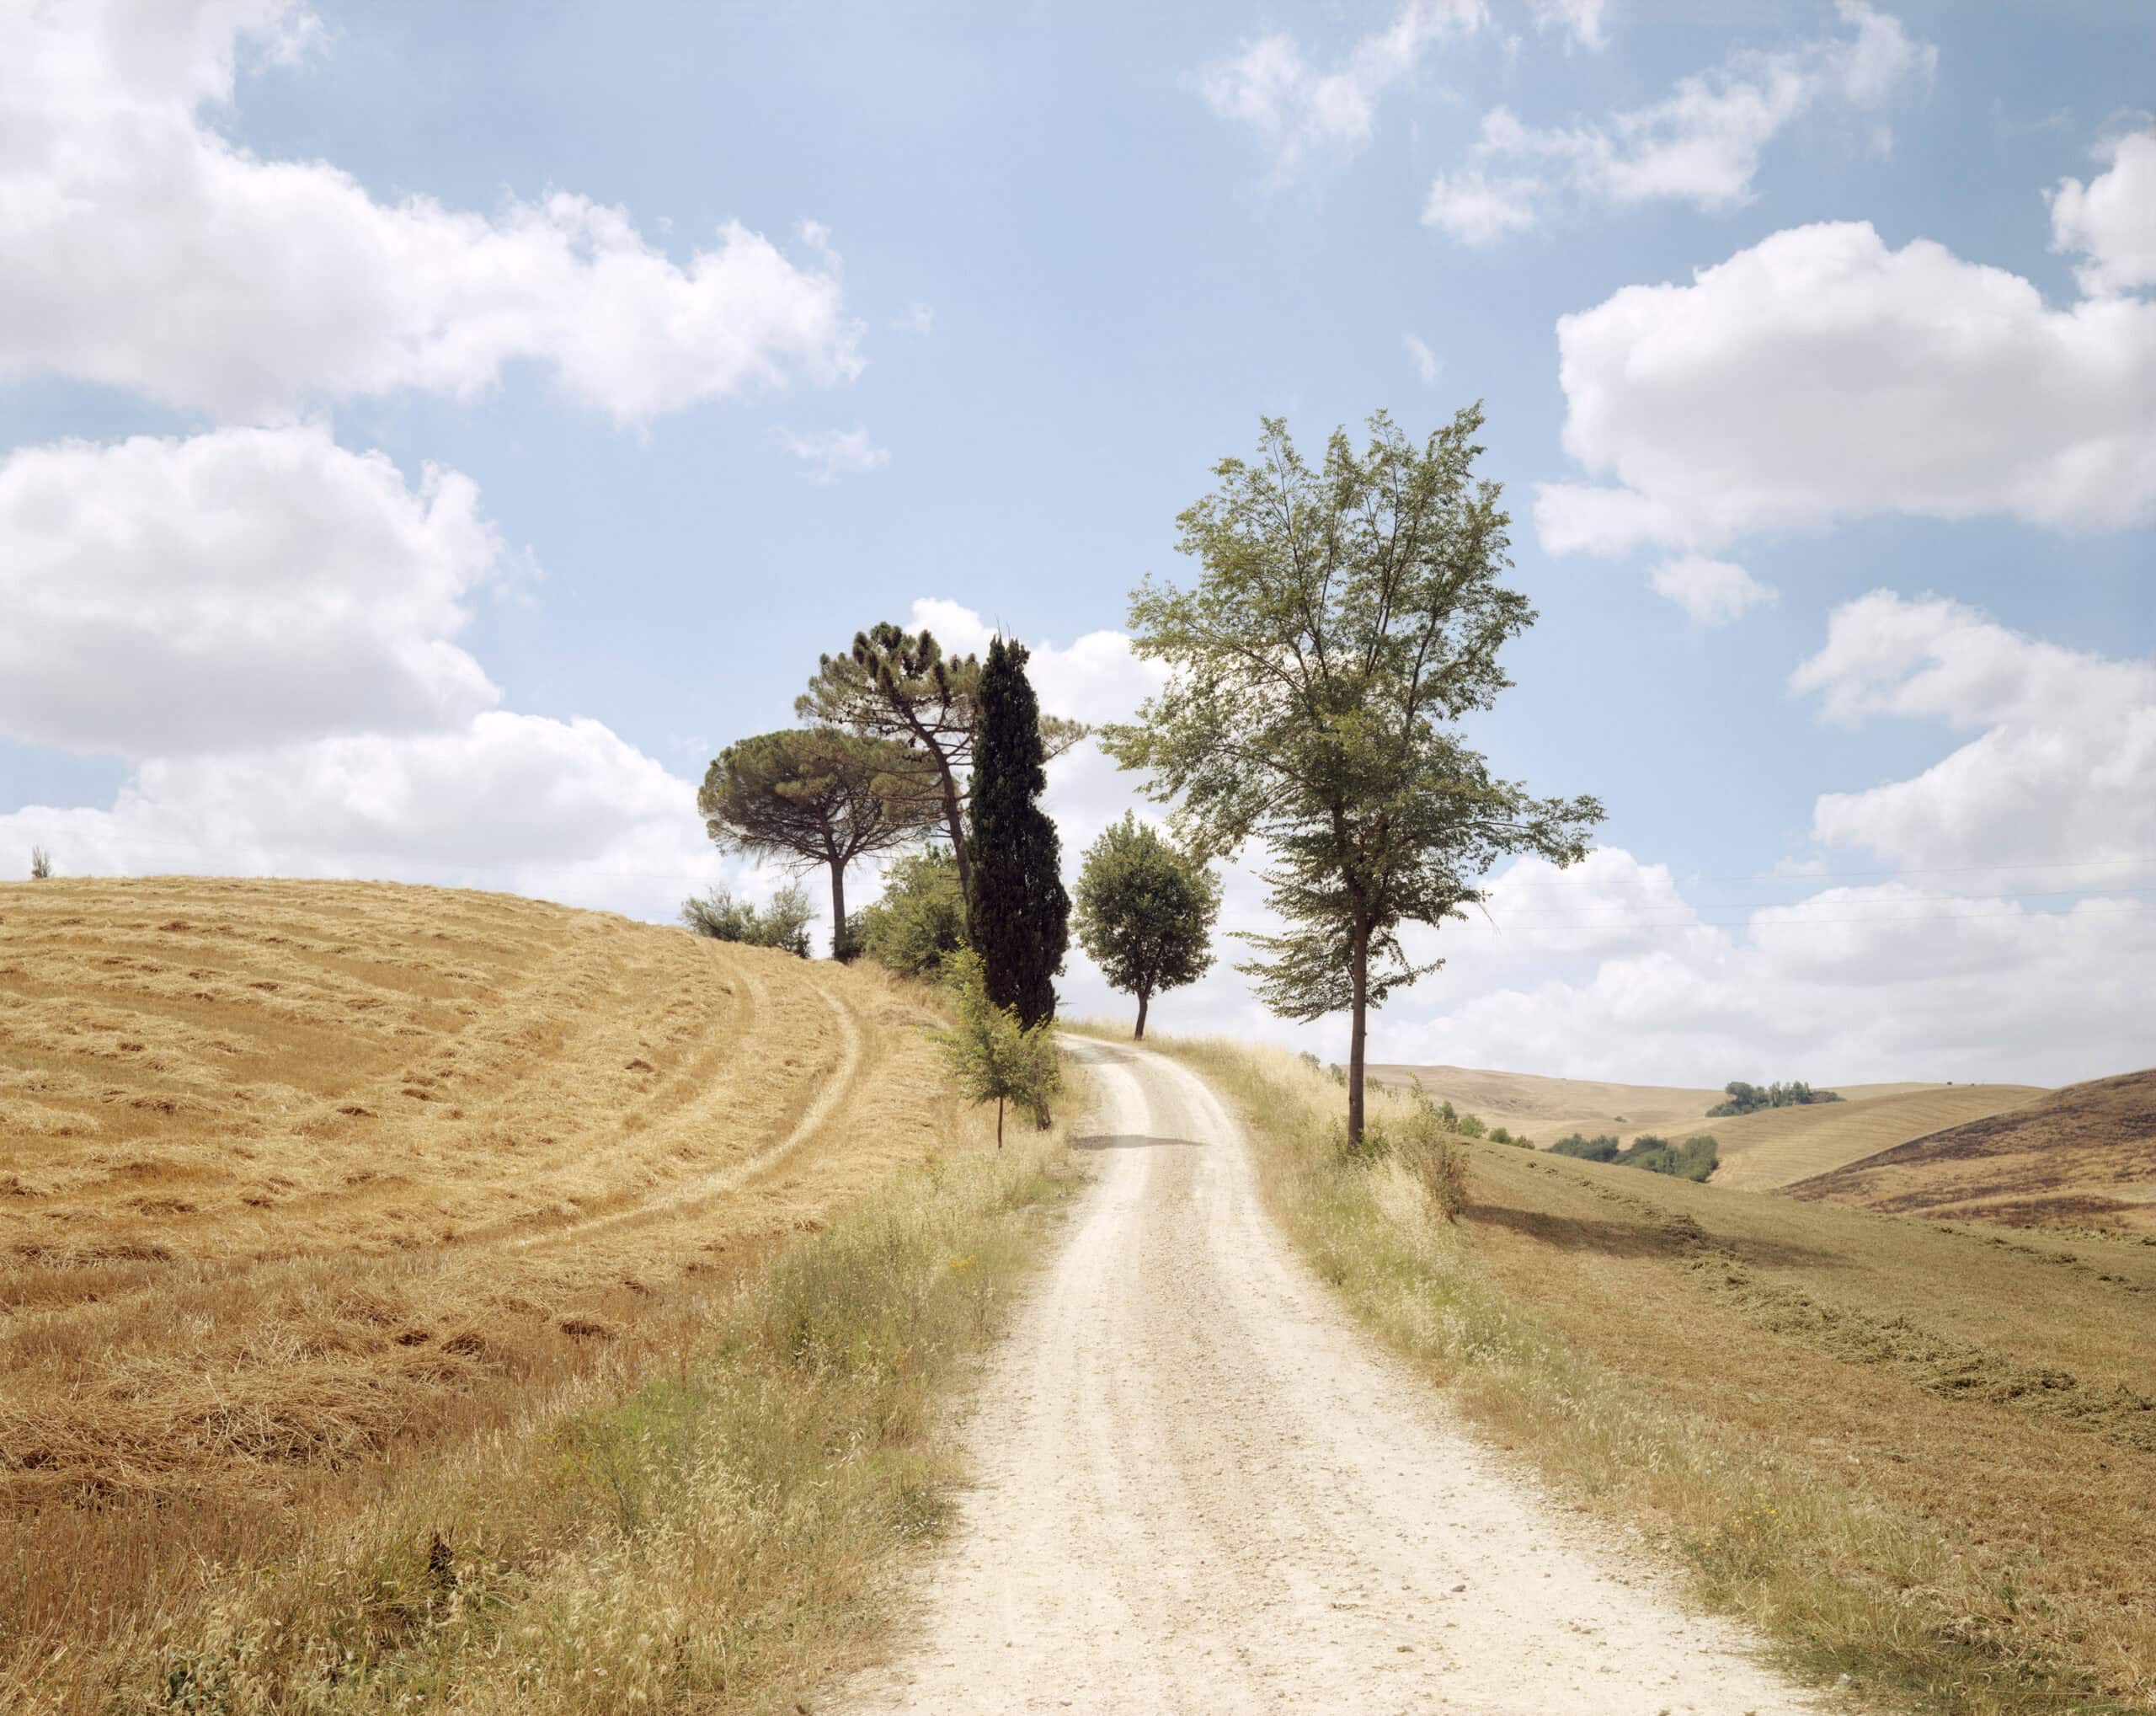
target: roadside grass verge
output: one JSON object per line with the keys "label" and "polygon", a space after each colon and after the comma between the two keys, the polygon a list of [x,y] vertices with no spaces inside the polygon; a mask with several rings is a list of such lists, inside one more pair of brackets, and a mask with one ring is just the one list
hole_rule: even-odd
{"label": "roadside grass verge", "polygon": [[366,1712],[421,1709],[574,1712],[790,1710],[826,1678],[867,1659],[893,1612],[895,1576],[910,1549],[943,1528],[959,1472],[938,1427],[1046,1244],[1052,1214],[1081,1180],[1061,1125],[995,1152],[980,1117],[949,1105],[946,1146],[702,1302],[679,1351],[629,1376],[581,1377],[533,1405],[515,1422],[413,1462],[368,1516],[340,1514],[300,1536],[276,1565],[203,1560],[160,1580],[158,1604],[109,1630],[98,1650],[19,1656],[0,1705],[43,1711]]}
{"label": "roadside grass verge", "polygon": [[[1568,1499],[1678,1561],[1696,1599],[1755,1625],[1799,1676],[1892,1707],[1967,1716],[2106,1716],[2156,1709],[2156,1521],[2146,1501],[2156,1465],[2156,1359],[2148,1339],[2156,1286],[2148,1248],[2117,1246],[2096,1259],[1999,1241],[1987,1232],[1836,1211],[1470,1141],[1469,1204],[1457,1227],[1441,1219],[1420,1182],[1397,1160],[1345,1161],[1337,1147],[1345,1093],[1326,1074],[1287,1051],[1149,1037],[1145,1044],[1198,1069],[1235,1103],[1256,1152],[1270,1209],[1305,1259],[1377,1334],[1438,1384],[1492,1439],[1528,1457]],[[1373,1121],[1397,1131],[1408,1101],[1372,1090]],[[1125,1029],[1080,1028],[1126,1042]]]}

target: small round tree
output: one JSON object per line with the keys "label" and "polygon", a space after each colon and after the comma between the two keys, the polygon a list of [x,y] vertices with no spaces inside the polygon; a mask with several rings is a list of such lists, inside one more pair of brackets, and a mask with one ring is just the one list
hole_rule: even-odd
{"label": "small round tree", "polygon": [[1150,998],[1156,992],[1195,981],[1211,965],[1210,937],[1220,901],[1219,883],[1209,869],[1128,812],[1120,822],[1108,827],[1086,853],[1075,900],[1075,923],[1080,944],[1115,988],[1135,995],[1139,1006],[1134,1039],[1142,1040]]}

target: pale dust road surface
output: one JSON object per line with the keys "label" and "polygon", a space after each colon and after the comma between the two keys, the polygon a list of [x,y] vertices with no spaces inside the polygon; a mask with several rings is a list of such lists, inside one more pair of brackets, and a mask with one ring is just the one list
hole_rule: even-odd
{"label": "pale dust road surface", "polygon": [[1688,1614],[1667,1595],[1669,1574],[1593,1537],[1455,1425],[1435,1392],[1380,1352],[1293,1257],[1262,1211],[1241,1132],[1202,1079],[1145,1050],[1079,1041],[1102,1088],[1091,1137],[1103,1170],[1076,1213],[1072,1232],[993,1362],[967,1437],[979,1483],[963,1499],[958,1531],[926,1574],[914,1635],[893,1665],[853,1681],[839,1702],[856,1712],[1470,1712],[1530,1716],[1815,1711],[1818,1704],[1756,1663],[1736,1628]]}

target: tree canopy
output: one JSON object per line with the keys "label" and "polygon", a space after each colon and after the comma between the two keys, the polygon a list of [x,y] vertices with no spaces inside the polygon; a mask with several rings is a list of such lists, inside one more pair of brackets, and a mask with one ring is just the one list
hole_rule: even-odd
{"label": "tree canopy", "polygon": [[940,821],[951,841],[963,894],[970,869],[964,847],[961,777],[970,762],[976,727],[980,664],[975,656],[948,657],[927,628],[911,633],[887,621],[857,633],[849,652],[821,655],[817,671],[795,705],[802,719],[835,724],[892,744],[898,753],[889,771],[894,794],[904,800],[900,813],[921,827]]}
{"label": "tree canopy", "polygon": [[1208,868],[1127,812],[1120,822],[1110,826],[1086,852],[1074,902],[1074,922],[1081,944],[1114,988],[1135,995],[1139,1004],[1134,1036],[1142,1040],[1150,999],[1155,993],[1194,981],[1211,965],[1210,937],[1220,902],[1219,884]]}
{"label": "tree canopy", "polygon": [[1204,854],[1230,854],[1254,837],[1269,848],[1269,901],[1288,924],[1281,934],[1249,936],[1262,998],[1283,1016],[1307,1021],[1342,1008],[1351,1013],[1348,1132],[1362,1136],[1367,1010],[1440,963],[1416,963],[1400,937],[1406,924],[1438,925],[1480,900],[1479,879],[1501,855],[1532,852],[1561,865],[1579,859],[1601,809],[1593,798],[1542,799],[1494,776],[1458,728],[1508,686],[1497,654],[1535,617],[1524,596],[1503,586],[1510,524],[1496,484],[1474,478],[1481,410],[1470,406],[1418,447],[1380,412],[1361,452],[1337,430],[1317,469],[1298,453],[1283,420],[1264,420],[1257,459],[1217,465],[1218,488],[1179,516],[1179,545],[1201,568],[1191,590],[1146,580],[1133,596],[1130,622],[1136,653],[1168,665],[1168,682],[1130,723],[1104,729],[1103,746],[1125,767],[1144,770],[1187,845]]}
{"label": "tree canopy", "polygon": [[[818,671],[795,705],[802,719],[845,726],[863,735],[892,740],[905,749],[905,761],[892,772],[911,801],[906,812],[923,827],[941,821],[958,871],[962,901],[971,901],[971,857],[966,844],[963,803],[979,724],[980,660],[975,655],[950,656],[926,628],[913,633],[885,621],[857,633],[847,653],[820,656]],[[1050,716],[1038,720],[1046,758],[1053,760],[1086,735],[1088,729],[1075,720]]]}
{"label": "tree canopy", "polygon": [[993,640],[978,684],[979,723],[969,801],[969,837],[972,853],[968,938],[982,958],[988,996],[998,1005],[1012,1008],[1027,1028],[1052,1020],[1056,1008],[1053,977],[1062,970],[1068,939],[1070,901],[1059,876],[1060,846],[1055,826],[1037,802],[1045,788],[1045,750],[1035,697],[1026,671],[1026,647],[999,638]]}
{"label": "tree canopy", "polygon": [[844,885],[846,868],[862,856],[895,848],[917,837],[923,822],[921,804],[896,773],[907,764],[905,746],[821,725],[779,730],[745,739],[727,747],[711,764],[697,799],[711,838],[730,849],[774,859],[797,869],[827,864],[830,870],[834,956],[847,956]]}

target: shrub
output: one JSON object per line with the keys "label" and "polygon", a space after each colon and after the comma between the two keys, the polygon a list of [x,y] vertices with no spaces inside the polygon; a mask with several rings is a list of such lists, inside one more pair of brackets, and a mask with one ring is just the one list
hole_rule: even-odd
{"label": "shrub", "polygon": [[1591,1140],[1577,1132],[1558,1140],[1550,1148],[1550,1153],[1593,1162],[1614,1162],[1619,1155],[1619,1142],[1615,1137],[1609,1135],[1600,1135]]}
{"label": "shrub", "polygon": [[1655,1147],[1643,1150],[1639,1147],[1651,1141],[1642,1137],[1618,1160],[1626,1165],[1704,1184],[1718,1165],[1718,1148],[1713,1136],[1703,1135],[1692,1137],[1681,1146],[1673,1147],[1661,1140],[1652,1141]]}
{"label": "shrub", "polygon": [[1456,1223],[1467,1205],[1469,1185],[1466,1153],[1458,1142],[1455,1130],[1446,1125],[1442,1111],[1417,1088],[1414,1108],[1406,1120],[1391,1131],[1374,1121],[1367,1125],[1359,1141],[1350,1139],[1344,1126],[1336,1128],[1336,1149],[1344,1160],[1364,1165],[1396,1157],[1449,1223]]}
{"label": "shrub", "polygon": [[1508,1129],[1501,1125],[1490,1129],[1488,1135],[1489,1141],[1495,1143],[1510,1145],[1515,1141]]}
{"label": "shrub", "polygon": [[779,890],[761,911],[723,887],[713,888],[707,895],[683,902],[680,921],[696,934],[717,940],[782,949],[805,959],[810,956],[808,927],[815,915],[804,891],[797,885]]}
{"label": "shrub", "polygon": [[40,846],[33,845],[30,849],[29,878],[34,880],[50,879],[52,873],[50,853]]}
{"label": "shrub", "polygon": [[864,952],[894,970],[932,979],[941,976],[947,961],[966,945],[964,903],[955,858],[947,847],[935,846],[898,858],[887,869],[883,895],[851,918],[852,937]]}
{"label": "shrub", "polygon": [[1470,1113],[1459,1115],[1455,1129],[1460,1136],[1472,1138],[1481,1138],[1486,1135],[1486,1129],[1485,1124],[1479,1116]]}
{"label": "shrub", "polygon": [[961,1095],[972,1104],[996,1102],[998,1147],[1001,1148],[1004,1110],[1006,1102],[1017,1105],[1043,1129],[1049,1124],[1049,1101],[1061,1088],[1062,1077],[1052,1023],[1044,1019],[1030,1027],[1022,1025],[1014,1008],[997,1005],[987,992],[985,968],[980,956],[970,948],[959,950],[949,961],[947,980],[958,1020],[953,1029],[937,1033],[935,1039]]}

